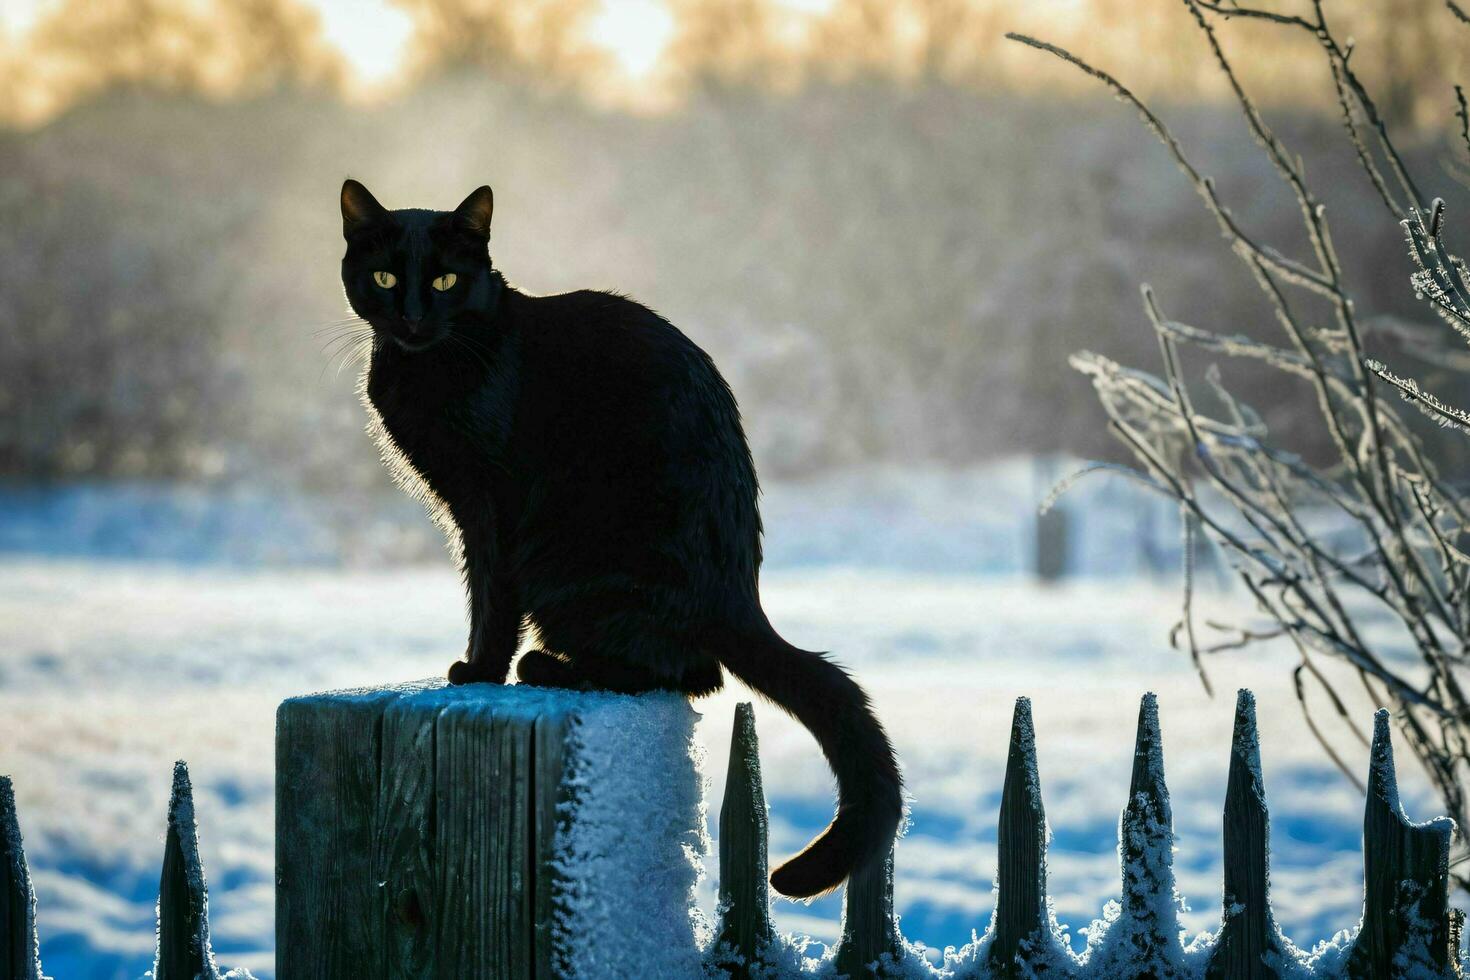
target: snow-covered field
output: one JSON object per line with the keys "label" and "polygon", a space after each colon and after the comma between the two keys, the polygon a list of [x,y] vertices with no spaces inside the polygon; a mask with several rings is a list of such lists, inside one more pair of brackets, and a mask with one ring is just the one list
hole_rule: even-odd
{"label": "snow-covered field", "polygon": [[[1053,832],[1050,891],[1060,919],[1078,933],[1117,891],[1115,824],[1127,790],[1138,698],[1158,691],[1179,846],[1176,862],[1190,929],[1213,928],[1220,914],[1220,822],[1236,686],[1257,692],[1272,826],[1274,905],[1286,933],[1302,947],[1355,924],[1360,911],[1359,796],[1326,762],[1305,728],[1290,689],[1291,655],[1284,649],[1229,655],[1212,664],[1217,697],[1207,698],[1185,657],[1169,649],[1165,638],[1178,606],[1177,586],[1133,575],[1086,578],[1047,588],[1018,573],[1027,537],[1008,513],[932,492],[922,496],[929,523],[909,505],[882,502],[885,483],[877,479],[863,504],[849,485],[772,491],[767,511],[773,558],[763,582],[772,622],[795,644],[832,651],[863,680],[895,737],[913,800],[913,825],[898,851],[897,899],[906,935],[934,947],[962,944],[985,927],[991,902],[996,815],[1014,697],[1033,698],[1045,802]],[[0,558],[0,771],[13,775],[39,902],[44,965],[56,978],[139,977],[148,967],[171,761],[186,757],[194,778],[216,949],[222,965],[271,974],[273,923],[273,712],[281,698],[309,691],[439,675],[463,648],[464,617],[457,579],[444,565],[366,570],[42,559],[17,554]],[[757,705],[775,858],[792,853],[830,817],[831,780],[810,737],[774,709]],[[750,695],[735,688],[699,704],[712,802],[720,799],[733,705]],[[839,903],[831,898],[810,906],[778,902],[777,924],[822,940],[835,937]],[[1407,805],[1421,819],[1433,811],[1413,765],[1402,765]],[[999,567],[959,559],[989,547]],[[1366,749],[1344,745],[1353,766],[1366,766]],[[713,907],[713,882],[700,886],[705,908]],[[926,552],[937,557],[929,572],[917,560]],[[1372,706],[1353,704],[1366,726]],[[915,542],[912,528],[938,527]]]}

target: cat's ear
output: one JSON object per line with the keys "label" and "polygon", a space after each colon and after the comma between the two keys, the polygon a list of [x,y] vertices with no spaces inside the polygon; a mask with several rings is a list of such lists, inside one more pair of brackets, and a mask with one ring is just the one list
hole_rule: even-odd
{"label": "cat's ear", "polygon": [[493,192],[489,186],[481,186],[471,193],[458,207],[454,213],[459,226],[477,237],[488,240],[490,233],[491,220],[493,212]]}
{"label": "cat's ear", "polygon": [[371,223],[386,214],[386,210],[373,196],[364,185],[353,179],[348,179],[343,182],[340,197],[344,237],[350,236],[353,232]]}

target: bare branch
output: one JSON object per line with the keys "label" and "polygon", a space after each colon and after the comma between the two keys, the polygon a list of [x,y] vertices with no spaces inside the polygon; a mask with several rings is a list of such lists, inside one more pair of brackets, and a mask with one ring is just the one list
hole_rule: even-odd
{"label": "bare branch", "polygon": [[[1465,824],[1470,773],[1470,706],[1458,673],[1470,668],[1470,500],[1441,478],[1404,416],[1375,391],[1380,379],[1438,423],[1470,430],[1470,412],[1448,405],[1365,354],[1361,321],[1321,203],[1309,186],[1300,160],[1274,133],[1239,78],[1216,33],[1215,22],[1239,16],[1310,35],[1327,58],[1344,131],[1379,201],[1403,223],[1417,268],[1412,284],[1434,311],[1470,343],[1470,268],[1445,248],[1443,204],[1420,210],[1422,198],[1391,138],[1386,122],[1351,65],[1352,45],[1338,42],[1318,0],[1306,16],[1235,5],[1227,0],[1184,0],[1255,139],[1296,199],[1311,257],[1304,262],[1244,233],[1217,191],[1158,116],[1119,80],[1063,48],[1022,35],[1007,36],[1076,66],[1134,109],[1188,179],[1261,290],[1286,341],[1271,343],[1240,333],[1205,329],[1165,317],[1152,291],[1143,287],[1145,309],[1158,339],[1164,367],[1158,376],[1088,353],[1075,354],[1071,364],[1090,378],[1113,433],[1142,468],[1121,471],[1178,504],[1186,531],[1182,615],[1169,640],[1189,655],[1204,682],[1203,657],[1260,642],[1289,638],[1300,656],[1293,683],[1306,723],[1332,761],[1359,785],[1310,709],[1309,682],[1327,696],[1345,730],[1361,742],[1365,738],[1314,658],[1319,655],[1343,663],[1373,701],[1392,707],[1405,740],[1453,817]],[[1185,344],[1308,381],[1339,458],[1321,471],[1272,443],[1262,416],[1231,394],[1212,365],[1205,377],[1214,399],[1197,402],[1179,356]],[[1231,627],[1225,640],[1202,644],[1194,616],[1196,528],[1219,548],[1260,611],[1275,621],[1272,629]],[[1293,288],[1327,301],[1332,320],[1326,326],[1308,325]],[[1422,353],[1431,350],[1422,328],[1388,323]],[[1470,151],[1470,109],[1459,91],[1461,137]]]}
{"label": "bare branch", "polygon": [[1426,416],[1442,426],[1470,433],[1470,413],[1445,404],[1431,393],[1421,390],[1417,382],[1410,378],[1396,375],[1380,362],[1370,359],[1365,362],[1367,367],[1386,382],[1397,388],[1405,400],[1415,406]]}

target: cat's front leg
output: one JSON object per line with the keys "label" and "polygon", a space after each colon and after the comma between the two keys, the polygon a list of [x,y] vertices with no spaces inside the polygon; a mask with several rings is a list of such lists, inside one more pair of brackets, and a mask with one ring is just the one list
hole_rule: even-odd
{"label": "cat's front leg", "polygon": [[470,634],[465,660],[451,664],[447,679],[453,684],[484,682],[503,684],[507,679],[511,662],[519,645],[523,617],[513,585],[499,570],[493,536],[465,533],[463,537],[464,555],[464,573],[470,617]]}

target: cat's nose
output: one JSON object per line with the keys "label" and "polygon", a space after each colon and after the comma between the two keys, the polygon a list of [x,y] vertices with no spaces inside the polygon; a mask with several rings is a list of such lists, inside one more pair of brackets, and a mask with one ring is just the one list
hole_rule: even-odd
{"label": "cat's nose", "polygon": [[422,328],[423,324],[423,320],[422,316],[414,315],[405,315],[403,319],[411,334],[417,334]]}

